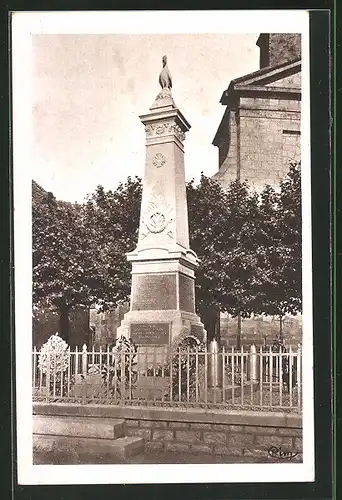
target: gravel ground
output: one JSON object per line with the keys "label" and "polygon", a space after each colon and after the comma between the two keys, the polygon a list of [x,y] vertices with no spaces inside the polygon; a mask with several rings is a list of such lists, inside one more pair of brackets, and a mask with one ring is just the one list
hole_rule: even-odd
{"label": "gravel ground", "polygon": [[194,464],[237,463],[269,463],[274,461],[265,454],[265,458],[241,457],[220,456],[192,454],[171,452],[146,452],[130,458],[123,461],[119,459],[110,461],[106,460],[85,458],[82,460],[76,458],[65,453],[57,453],[39,452],[34,454],[33,461],[34,465],[41,465],[45,464],[52,465],[107,464],[157,464],[161,463],[168,464]]}

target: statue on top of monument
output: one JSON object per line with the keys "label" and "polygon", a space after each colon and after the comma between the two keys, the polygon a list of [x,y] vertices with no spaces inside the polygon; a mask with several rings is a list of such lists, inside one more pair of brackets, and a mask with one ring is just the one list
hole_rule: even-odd
{"label": "statue on top of monument", "polygon": [[163,56],[162,61],[163,67],[160,73],[159,78],[159,82],[163,90],[165,88],[171,89],[172,87],[172,80],[170,72],[167,65],[167,56]]}

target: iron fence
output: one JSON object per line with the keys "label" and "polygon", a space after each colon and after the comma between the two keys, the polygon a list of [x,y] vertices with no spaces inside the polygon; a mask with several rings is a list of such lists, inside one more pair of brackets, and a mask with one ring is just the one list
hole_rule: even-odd
{"label": "iron fence", "polygon": [[241,409],[302,412],[302,355],[300,345],[297,350],[291,349],[276,352],[251,346],[250,350],[223,349],[216,352],[207,349],[191,348],[173,351],[170,347],[151,346],[145,347],[138,347],[128,352],[109,349],[88,350],[85,344],[82,349],[66,350],[61,353],[45,353],[43,360],[36,348],[32,354],[32,380],[34,401],[58,402],[99,403],[125,406],[134,405],[184,407]]}

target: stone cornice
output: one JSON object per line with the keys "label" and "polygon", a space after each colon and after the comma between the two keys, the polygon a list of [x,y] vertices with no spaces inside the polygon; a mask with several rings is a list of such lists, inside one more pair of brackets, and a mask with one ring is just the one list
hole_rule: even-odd
{"label": "stone cornice", "polygon": [[295,74],[301,72],[301,60],[291,61],[276,66],[263,68],[257,71],[232,80],[227,89],[223,92],[220,103],[227,106],[225,113],[218,128],[212,143],[215,146],[219,146],[220,138],[225,127],[225,121],[228,110],[238,110],[240,97],[255,97],[268,99],[272,98],[294,100],[301,101],[301,91],[299,88],[289,87],[268,86],[268,84]]}
{"label": "stone cornice", "polygon": [[129,408],[129,418],[147,420],[152,419],[160,421],[199,422],[208,422],[233,425],[248,425],[270,427],[302,428],[302,415],[280,412],[231,410],[188,408],[172,408],[172,412],[169,408],[145,407],[123,407],[112,405],[94,404],[80,405],[82,404],[33,402],[33,415],[71,415],[108,418],[128,418],[128,413],[127,409]]}
{"label": "stone cornice", "polygon": [[167,142],[174,141],[181,150],[184,151],[183,144],[185,137],[185,133],[190,129],[190,125],[182,114],[177,108],[173,109],[159,109],[154,110],[148,114],[139,116],[145,127],[146,139],[146,145],[159,144]]}
{"label": "stone cornice", "polygon": [[296,93],[300,93],[300,89],[276,87],[267,87],[268,84],[298,73],[301,71],[301,59],[290,63],[286,63],[276,67],[268,67],[253,73],[244,76],[231,81],[227,89],[223,92],[220,103],[226,105],[231,105],[232,101],[237,99],[241,91],[244,91],[248,88],[262,90],[263,88],[266,93],[270,88],[269,92],[285,92],[293,91]]}
{"label": "stone cornice", "polygon": [[235,91],[238,95],[238,97],[248,96],[249,97],[263,97],[267,99],[271,98],[290,99],[301,100],[301,91],[298,89],[286,87],[267,86],[247,85],[240,85],[235,87]]}
{"label": "stone cornice", "polygon": [[174,120],[175,124],[179,126],[184,133],[190,130],[191,126],[182,113],[177,109],[164,109],[158,108],[152,112],[140,116],[140,119],[145,126],[149,124],[150,125],[154,123],[160,122],[162,120],[170,120],[168,121]]}
{"label": "stone cornice", "polygon": [[297,73],[301,71],[301,60],[295,60],[297,61],[282,63],[281,65],[263,68],[253,73],[248,74],[242,77],[237,78],[231,81],[236,85],[241,83],[250,84],[266,84],[286,77]]}

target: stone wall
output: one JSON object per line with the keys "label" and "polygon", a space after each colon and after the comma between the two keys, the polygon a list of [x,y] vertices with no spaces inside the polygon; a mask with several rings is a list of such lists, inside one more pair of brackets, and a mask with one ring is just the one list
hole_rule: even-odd
{"label": "stone wall", "polygon": [[300,161],[300,100],[287,99],[242,98],[239,116],[240,157],[238,159],[241,181],[248,180],[251,187],[259,191],[263,189],[266,183],[277,186],[288,172],[290,161]]}
{"label": "stone wall", "polygon": [[295,60],[301,57],[301,34],[264,33],[261,34],[256,42],[260,49],[260,68],[277,65]]}
{"label": "stone wall", "polygon": [[219,169],[221,169],[215,177],[218,181],[220,176],[224,175],[227,184],[228,183],[236,179],[237,175],[237,131],[236,112],[227,108],[222,126],[225,126],[225,134],[221,137],[219,147]]}
{"label": "stone wall", "polygon": [[280,447],[285,451],[292,451],[299,452],[298,459],[300,459],[302,444],[302,432],[300,428],[278,427],[277,417],[273,422],[273,426],[253,426],[253,414],[246,425],[233,424],[220,424],[212,422],[190,422],[126,419],[126,435],[144,437],[146,449],[195,453],[202,453],[218,455],[264,457],[267,460],[270,447]]}
{"label": "stone wall", "polygon": [[[96,417],[100,419],[116,418],[125,419],[125,435],[144,437],[146,450],[171,451],[242,457],[253,457],[267,461],[271,459],[269,452],[271,447],[275,447],[279,452],[297,454],[291,461],[302,462],[302,419],[300,415],[269,412],[224,411],[220,410],[177,409],[129,407],[129,408],[100,405],[86,405],[82,406],[63,404],[53,404],[35,403],[34,408],[34,414],[45,415],[67,415]],[[283,460],[290,461],[285,456]]]}
{"label": "stone wall", "polygon": [[[267,182],[276,188],[288,172],[290,161],[300,161],[301,155],[300,112],[300,100],[289,98],[285,99],[252,97],[241,97],[238,111],[230,110],[224,124],[225,129],[218,143],[219,151],[219,171],[212,177],[221,184],[223,188],[227,188],[232,181],[238,177],[243,181],[247,180],[251,188],[261,192]],[[300,75],[291,75],[291,82],[285,81],[284,85],[294,85],[294,79],[300,80]],[[281,87],[283,82],[274,82]]]}
{"label": "stone wall", "polygon": [[[259,316],[254,318],[242,318],[241,325],[241,344],[248,347],[252,344],[258,346],[265,345],[270,346],[279,333],[279,318],[268,316]],[[302,342],[302,317],[300,313],[296,316],[286,316],[283,321],[283,337],[286,346],[296,346]],[[237,330],[238,332],[237,318],[233,318],[225,313],[221,313],[220,322],[220,332],[221,344],[227,347],[236,346],[237,340]]]}

